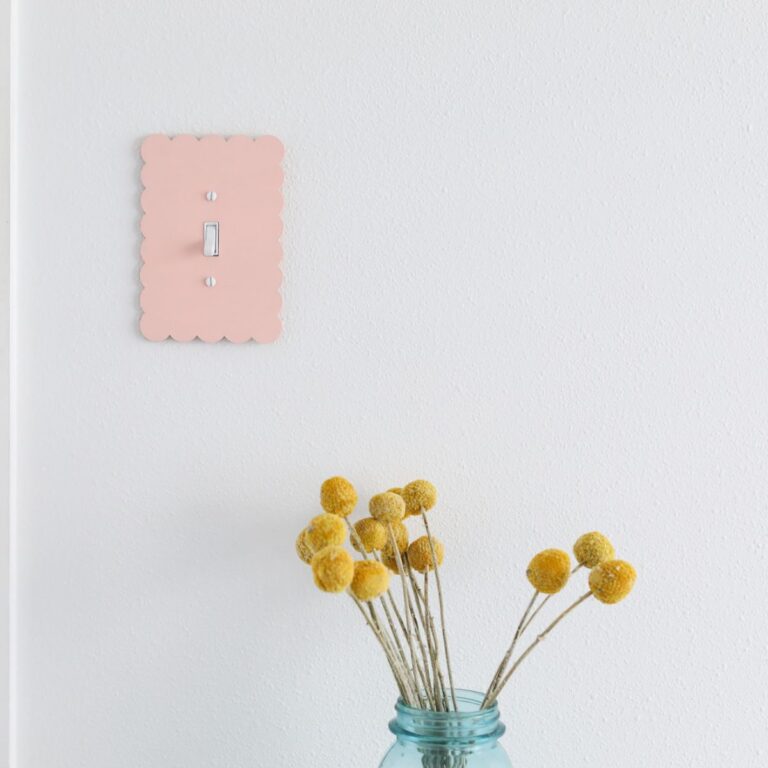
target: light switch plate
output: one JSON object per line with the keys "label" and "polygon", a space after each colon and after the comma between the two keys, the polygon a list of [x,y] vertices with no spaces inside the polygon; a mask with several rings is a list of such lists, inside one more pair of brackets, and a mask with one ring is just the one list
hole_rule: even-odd
{"label": "light switch plate", "polygon": [[141,231],[143,235],[141,281],[141,330],[146,339],[188,341],[198,337],[208,343],[225,338],[235,343],[253,340],[264,343],[273,341],[280,335],[282,232],[282,143],[274,137],[168,136],[156,134],[146,138],[141,145],[143,186]]}

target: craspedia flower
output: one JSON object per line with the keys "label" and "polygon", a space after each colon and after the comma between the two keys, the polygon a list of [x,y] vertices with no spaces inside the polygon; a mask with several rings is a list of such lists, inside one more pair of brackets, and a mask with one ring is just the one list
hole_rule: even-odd
{"label": "craspedia flower", "polygon": [[[398,487],[395,487],[388,489],[388,492],[397,494],[405,500],[404,493],[404,488]],[[419,509],[415,512],[410,512],[408,508],[407,501],[406,504],[406,509],[404,514],[404,518],[407,518],[413,514],[417,514],[421,511]]]}
{"label": "craspedia flower", "polygon": [[406,517],[420,514],[422,509],[427,510],[431,509],[437,504],[437,489],[432,483],[426,480],[420,479],[409,483],[402,489],[401,493],[406,503]]}
{"label": "craspedia flower", "polygon": [[357,551],[361,551],[361,545],[365,552],[380,551],[385,547],[388,541],[388,533],[386,527],[380,522],[370,517],[361,519],[353,525],[358,537],[352,537],[352,545]]}
{"label": "craspedia flower", "polygon": [[390,577],[389,571],[382,563],[374,561],[359,561],[354,563],[354,573],[350,588],[355,597],[362,601],[369,601],[381,595],[388,589]]}
{"label": "craspedia flower", "polygon": [[372,517],[385,524],[401,520],[405,513],[405,503],[402,497],[394,493],[389,492],[385,492],[374,495],[370,500],[369,510]]}
{"label": "craspedia flower", "polygon": [[[408,551],[408,559],[411,566],[417,571],[423,573],[429,570],[434,570],[435,566],[432,557],[432,553],[429,538],[426,536],[422,536],[410,544]],[[438,566],[443,564],[444,557],[444,546],[439,540],[433,537],[431,542],[433,543]]]}
{"label": "craspedia flower", "polygon": [[309,525],[306,529],[305,540],[308,545],[313,552],[317,552],[327,546],[343,544],[346,540],[347,530],[345,523],[340,517],[329,513],[322,513],[311,520]]}
{"label": "craspedia flower", "polygon": [[323,591],[331,593],[343,592],[351,583],[354,575],[354,562],[352,556],[341,546],[332,545],[319,550],[313,557],[311,563],[314,580],[317,587]]}
{"label": "craspedia flower", "polygon": [[342,477],[336,476],[325,480],[321,486],[321,506],[328,513],[344,517],[349,516],[356,506],[358,498],[357,492],[351,482]]}
{"label": "craspedia flower", "polygon": [[609,539],[601,533],[594,531],[585,534],[579,537],[575,543],[573,549],[574,554],[579,564],[589,568],[593,568],[602,562],[614,559],[615,555],[615,551],[613,546]]}
{"label": "craspedia flower", "polygon": [[296,551],[300,559],[305,563],[309,564],[313,556],[313,552],[306,540],[306,529],[303,529],[298,536],[295,543]]}
{"label": "craspedia flower", "polygon": [[547,594],[554,594],[560,591],[566,584],[569,578],[571,568],[569,555],[564,551],[557,549],[547,549],[536,554],[530,562],[526,572],[527,578],[537,591]]}
{"label": "craspedia flower", "polygon": [[434,507],[437,501],[437,490],[433,484],[425,480],[416,480],[403,487],[402,494],[406,504],[406,515],[409,516],[419,514],[422,509],[428,510]]}
{"label": "craspedia flower", "polygon": [[589,586],[594,596],[601,602],[607,604],[614,604],[625,598],[631,591],[635,583],[637,575],[634,567],[628,562],[621,560],[612,560],[598,564],[589,574]]}

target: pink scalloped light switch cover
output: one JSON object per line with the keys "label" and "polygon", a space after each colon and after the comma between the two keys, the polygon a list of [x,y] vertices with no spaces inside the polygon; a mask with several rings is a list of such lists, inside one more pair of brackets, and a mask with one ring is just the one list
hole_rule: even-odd
{"label": "pink scalloped light switch cover", "polygon": [[[141,153],[144,163],[142,171],[142,257],[141,330],[146,339],[188,341],[198,337],[207,343],[221,340],[270,342],[279,337],[281,300],[282,169],[283,145],[271,135],[257,138],[209,136],[204,137],[151,135],[142,142]],[[219,256],[204,256],[203,229],[204,222],[219,222]]]}

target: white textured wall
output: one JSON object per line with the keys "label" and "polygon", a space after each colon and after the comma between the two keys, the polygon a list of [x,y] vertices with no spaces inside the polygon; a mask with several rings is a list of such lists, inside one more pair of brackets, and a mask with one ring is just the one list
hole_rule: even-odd
{"label": "white textured wall", "polygon": [[[589,603],[532,657],[502,701],[509,749],[517,766],[764,766],[768,754],[765,590],[768,474],[768,29],[763,3],[315,2],[26,0],[21,6],[19,335],[18,768],[288,768],[373,766],[390,739],[385,727],[395,695],[376,650],[346,600],[318,594],[292,552],[295,532],[317,509],[318,485],[329,473],[346,473],[365,495],[421,475],[435,481],[444,502],[434,524],[448,544],[447,589],[457,677],[465,686],[486,683],[528,593],[522,571],[531,553],[597,527],[612,535],[641,574],[633,599],[614,608]],[[273,346],[150,344],[138,335],[139,141],[154,132],[275,133],[286,145],[284,336]]]}

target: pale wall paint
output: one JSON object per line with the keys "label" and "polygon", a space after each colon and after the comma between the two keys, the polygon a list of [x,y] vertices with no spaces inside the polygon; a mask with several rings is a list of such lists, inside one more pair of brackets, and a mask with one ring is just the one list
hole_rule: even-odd
{"label": "pale wall paint", "polygon": [[[347,473],[366,495],[419,475],[435,480],[445,500],[434,524],[448,543],[447,589],[458,679],[472,686],[486,681],[528,593],[522,573],[530,553],[596,527],[610,533],[641,571],[636,595],[616,609],[590,604],[540,649],[503,700],[508,746],[517,766],[763,766],[768,753],[765,590],[768,470],[768,186],[768,30],[762,3],[340,2],[130,2],[28,0],[21,6],[19,341],[18,743],[20,768],[372,766],[387,744],[393,690],[376,649],[346,601],[317,594],[293,553],[294,533],[317,508],[317,484],[330,473]],[[284,336],[273,346],[150,344],[137,333],[139,141],[152,131],[277,134],[286,144]]]}

